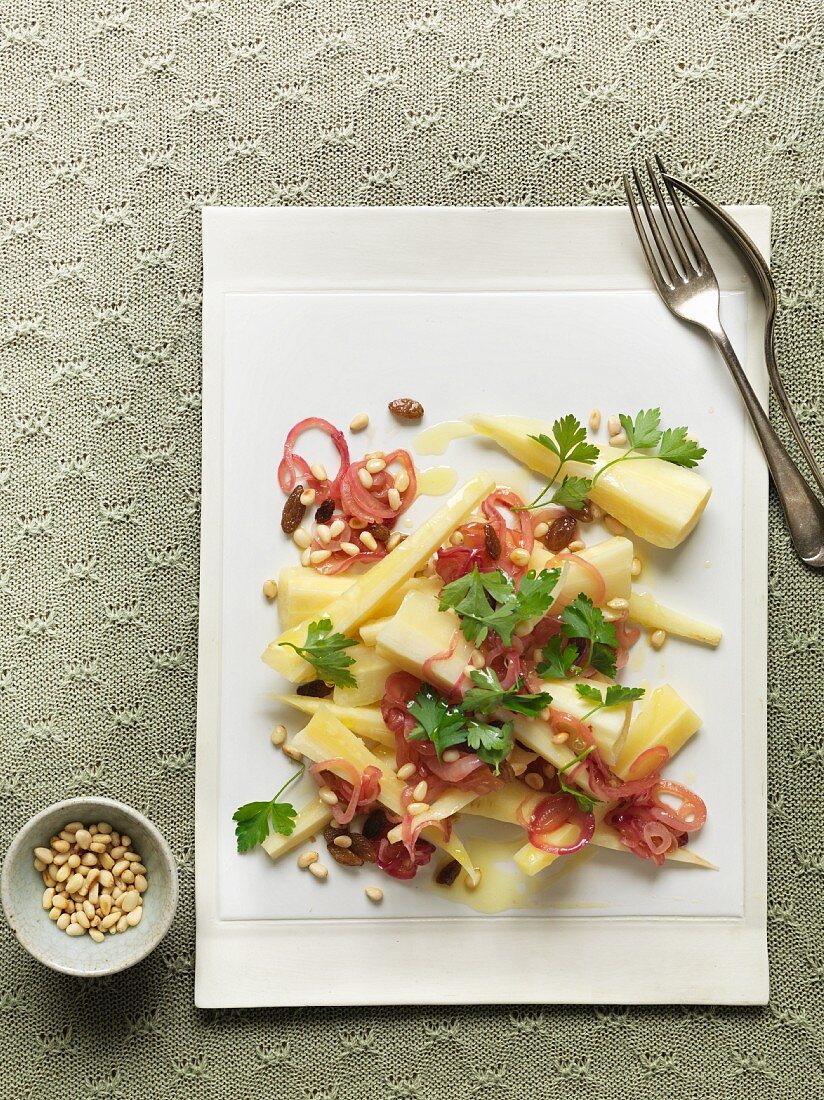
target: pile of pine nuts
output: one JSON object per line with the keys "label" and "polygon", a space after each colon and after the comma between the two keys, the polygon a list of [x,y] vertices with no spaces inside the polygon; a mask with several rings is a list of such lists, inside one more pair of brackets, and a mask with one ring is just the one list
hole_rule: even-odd
{"label": "pile of pine nuts", "polygon": [[103,942],[106,934],[122,932],[139,924],[143,913],[143,896],[148,887],[147,872],[139,854],[131,851],[131,837],[117,833],[106,821],[88,826],[76,821],[68,824],[44,846],[34,848],[34,867],[41,874],[45,888],[41,904],[59,928],[72,938],[87,934],[97,943]]}

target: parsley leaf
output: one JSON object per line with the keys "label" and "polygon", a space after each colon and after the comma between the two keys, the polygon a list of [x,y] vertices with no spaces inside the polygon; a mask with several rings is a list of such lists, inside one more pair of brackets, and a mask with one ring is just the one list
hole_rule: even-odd
{"label": "parsley leaf", "polygon": [[439,759],[447,748],[465,741],[466,733],[464,716],[459,710],[450,707],[444,699],[428,684],[424,684],[415,697],[408,705],[408,710],[417,721],[418,725],[408,734],[409,740],[429,740],[435,747]]}
{"label": "parsley leaf", "polygon": [[554,635],[543,649],[542,654],[544,659],[537,667],[536,671],[540,677],[547,679],[567,679],[578,655],[575,647],[566,644],[560,635]]}
{"label": "parsley leaf", "polygon": [[278,801],[282,793],[304,773],[303,767],[288,779],[270,801],[248,803],[238,808],[231,819],[236,822],[235,832],[237,840],[237,850],[241,853],[248,851],[263,843],[271,831],[286,836],[291,835],[295,827],[296,810],[292,804]]}
{"label": "parsley leaf", "polygon": [[281,646],[292,648],[296,653],[313,666],[320,679],[339,687],[357,687],[356,678],[346,670],[355,663],[353,658],[344,652],[348,648],[358,644],[355,640],[347,638],[342,633],[332,633],[332,624],[330,618],[324,618],[309,625],[305,646],[299,646],[289,642],[280,642]]}
{"label": "parsley leaf", "polygon": [[475,686],[466,692],[461,708],[464,713],[474,713],[481,716],[487,716],[497,709],[502,708],[531,717],[537,717],[543,709],[551,703],[552,699],[550,693],[519,694],[523,681],[518,680],[513,689],[505,690],[501,685],[499,678],[493,669],[485,668],[471,672],[470,679]]}
{"label": "parsley leaf", "polygon": [[[479,646],[491,631],[496,632],[506,646],[511,644],[513,630],[521,622],[542,616],[552,603],[552,594],[561,572],[556,569],[529,572],[523,577],[517,593],[512,579],[500,570],[481,574],[476,565],[472,572],[444,586],[440,595],[439,610],[453,609],[460,617],[462,630],[468,641]],[[499,606],[493,607],[490,603],[490,597]]]}
{"label": "parsley leaf", "polygon": [[595,804],[601,800],[596,799],[577,788],[567,784],[562,774],[588,757],[595,749],[595,745],[590,745],[580,754],[566,764],[557,769],[557,777],[560,789],[574,798],[580,810],[585,813],[592,813]]}
{"label": "parsley leaf", "polygon": [[605,621],[601,610],[594,606],[590,598],[582,593],[562,612],[562,633],[569,638],[581,639],[588,643],[588,650],[585,660],[580,662],[583,668],[588,663],[604,675],[614,677],[616,670],[617,637],[614,625]]}
{"label": "parsley leaf", "polygon": [[590,479],[581,477],[565,475],[561,483],[551,497],[551,503],[564,507],[572,511],[579,511],[583,506],[592,483]]}
{"label": "parsley leaf", "polygon": [[632,688],[617,684],[609,685],[604,696],[596,687],[588,684],[576,684],[576,690],[580,697],[597,704],[594,708],[587,713],[581,721],[584,721],[599,710],[623,705],[642,698],[645,693],[645,688]]}
{"label": "parsley leaf", "polygon": [[474,750],[479,758],[493,768],[495,775],[499,773],[500,765],[508,756],[513,746],[513,728],[511,723],[506,723],[500,727],[474,721],[469,721],[466,728],[466,741],[469,747]]}
{"label": "parsley leaf", "polygon": [[543,433],[537,436],[529,436],[559,458],[558,473],[566,461],[575,461],[590,465],[597,460],[599,453],[598,447],[588,443],[586,429],[572,413],[555,421],[552,427],[552,438]]}
{"label": "parsley leaf", "polygon": [[659,449],[657,457],[683,467],[692,468],[706,455],[706,449],[698,445],[695,441],[686,438],[687,432],[686,426],[665,430],[661,437]]}
{"label": "parsley leaf", "polygon": [[652,448],[658,444],[661,438],[660,422],[661,418],[660,407],[645,411],[641,409],[634,419],[625,414],[619,414],[619,420],[632,450]]}

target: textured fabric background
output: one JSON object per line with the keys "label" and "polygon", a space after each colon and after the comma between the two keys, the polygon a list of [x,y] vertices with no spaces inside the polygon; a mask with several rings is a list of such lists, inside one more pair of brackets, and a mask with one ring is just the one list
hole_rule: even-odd
{"label": "textured fabric background", "polygon": [[799,568],[775,511],[771,541],[770,900],[771,1003],[766,1009],[502,1008],[199,1012],[193,1008],[193,830],[200,414],[200,207],[205,204],[564,204],[621,202],[620,172],[651,148],[721,201],[770,203],[775,212],[774,267],[783,302],[778,347],[788,389],[819,455],[824,455],[822,388],[824,263],[824,63],[822,0],[197,0],[5,0],[0,6],[0,815],[3,843],[40,806],[67,793],[96,792],[122,797],[152,814],[173,844],[181,869],[183,898],[171,935],[149,961],[119,978],[90,985],[51,974],[29,959],[0,921],[0,1089],[7,1098],[297,1098],[301,1100],[458,1100],[473,1097],[707,1100],[822,1097],[824,787],[822,580]]}

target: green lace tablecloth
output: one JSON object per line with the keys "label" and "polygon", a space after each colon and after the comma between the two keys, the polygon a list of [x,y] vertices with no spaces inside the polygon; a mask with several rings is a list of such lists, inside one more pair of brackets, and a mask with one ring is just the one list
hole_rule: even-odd
{"label": "green lace tablecloth", "polygon": [[789,393],[819,455],[824,455],[822,390],[824,258],[824,8],[819,0],[112,0],[8,0],[0,5],[0,745],[0,816],[3,844],[34,810],[66,793],[99,792],[123,798],[154,816],[175,848],[182,879],[181,907],[169,937],[148,962],[117,978],[86,985],[45,971],[18,947],[3,921],[0,933],[0,1092],[9,1098],[291,1098],[321,1100],[594,1097],[606,1100],[822,1097],[824,787],[822,581],[798,566],[774,507],[771,531],[769,936],[773,998],[766,1009],[576,1008],[351,1009],[211,1012],[194,1009],[193,829],[200,441],[200,207],[205,204],[600,204],[620,202],[623,167],[653,149],[720,201],[768,203],[774,208],[774,267],[782,302],[778,344]]}

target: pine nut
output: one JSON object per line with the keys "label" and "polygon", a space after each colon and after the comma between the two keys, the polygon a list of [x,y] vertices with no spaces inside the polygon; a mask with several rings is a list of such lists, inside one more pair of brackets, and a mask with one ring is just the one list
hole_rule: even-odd
{"label": "pine nut", "polygon": [[662,629],[658,629],[651,632],[649,636],[649,644],[653,649],[660,650],[667,640],[667,633]]}
{"label": "pine nut", "polygon": [[90,921],[94,918],[95,914],[95,910],[93,905],[87,900],[85,900],[82,905],[82,911]]}
{"label": "pine nut", "polygon": [[358,432],[363,430],[369,425],[369,416],[365,413],[359,413],[351,419],[349,426],[351,432]]}
{"label": "pine nut", "polygon": [[83,828],[82,822],[73,821],[64,826],[62,832],[70,834],[73,836],[77,833],[78,830]]}
{"label": "pine nut", "polygon": [[620,448],[626,447],[628,442],[625,432],[622,430],[609,438],[609,444],[611,447]]}
{"label": "pine nut", "polygon": [[301,526],[298,526],[293,533],[292,537],[295,544],[301,549],[308,549],[312,540],[311,536],[307,530]]}
{"label": "pine nut", "polygon": [[387,834],[386,839],[391,844],[399,843],[403,838],[403,830],[402,825],[399,824],[390,829]]}
{"label": "pine nut", "polygon": [[318,794],[322,801],[329,805],[335,805],[338,801],[338,797],[333,790],[325,786],[319,789]]}
{"label": "pine nut", "polygon": [[73,937],[78,937],[86,934],[86,930],[82,925],[74,923],[76,924],[70,924],[65,930],[67,935]]}
{"label": "pine nut", "polygon": [[637,557],[633,557],[631,567],[631,577],[636,580],[641,574],[643,566],[641,559]]}
{"label": "pine nut", "polygon": [[455,530],[452,534],[450,538],[451,545],[460,546],[464,544],[464,534],[459,530]]}
{"label": "pine nut", "polygon": [[319,857],[317,851],[309,851],[301,854],[297,860],[297,864],[300,869],[307,869],[318,860]]}
{"label": "pine nut", "polygon": [[100,873],[99,879],[101,886],[104,890],[108,890],[112,888],[114,884],[114,877],[110,870],[103,869]]}
{"label": "pine nut", "polygon": [[317,880],[325,880],[328,876],[328,870],[325,866],[318,862],[309,865],[309,871]]}
{"label": "pine nut", "polygon": [[136,927],[141,921],[143,910],[142,906],[138,906],[126,915],[126,923],[128,927]]}
{"label": "pine nut", "polygon": [[349,519],[349,526],[352,531],[361,530],[367,526],[367,520],[354,516]]}
{"label": "pine nut", "polygon": [[595,408],[590,413],[588,420],[588,425],[591,431],[596,432],[600,429],[601,423],[601,413],[599,409]]}
{"label": "pine nut", "polygon": [[97,905],[99,898],[100,890],[99,883],[95,882],[91,887],[88,894],[88,899],[93,905]]}
{"label": "pine nut", "polygon": [[403,539],[404,536],[399,532],[394,532],[390,537],[386,545],[387,549],[387,553],[393,551],[400,543]]}
{"label": "pine nut", "polygon": [[586,548],[583,541],[579,540],[574,540],[568,545],[567,550],[571,553],[577,553]]}
{"label": "pine nut", "polygon": [[384,895],[381,888],[373,886],[365,887],[365,894],[368,899],[374,903],[380,903],[383,899]]}
{"label": "pine nut", "polygon": [[310,548],[305,548],[300,555],[300,562],[303,567],[308,568],[311,564],[310,558],[311,552]]}
{"label": "pine nut", "polygon": [[55,852],[63,854],[70,852],[71,846],[71,842],[63,838],[59,838],[52,841],[51,846]]}
{"label": "pine nut", "polygon": [[75,919],[75,923],[79,925],[87,931],[90,927],[90,921],[83,910],[78,910],[74,915]]}
{"label": "pine nut", "polygon": [[123,913],[130,913],[136,906],[140,904],[140,896],[138,892],[134,890],[131,890],[122,897],[120,907]]}
{"label": "pine nut", "polygon": [[442,760],[446,763],[453,763],[460,759],[460,752],[455,749],[447,749],[442,755]]}
{"label": "pine nut", "polygon": [[276,599],[278,592],[277,582],[272,579],[267,579],[264,583],[262,588],[264,597],[270,601]]}
{"label": "pine nut", "polygon": [[80,861],[78,856],[73,864],[69,863],[71,856],[65,853],[58,853],[53,857],[53,861],[49,866],[54,869],[67,863],[70,867],[78,865]]}
{"label": "pine nut", "polygon": [[553,742],[557,744],[561,744],[566,743],[569,738],[569,733],[565,731],[561,731],[553,734],[552,738]]}
{"label": "pine nut", "polygon": [[377,542],[371,532],[364,530],[359,537],[362,544],[369,550],[373,552],[377,550]]}
{"label": "pine nut", "polygon": [[115,846],[111,849],[109,854],[116,860],[121,859],[126,851],[127,849],[122,843]]}
{"label": "pine nut", "polygon": [[69,926],[71,922],[71,916],[67,913],[63,912],[58,918],[55,925],[62,931],[65,931]]}
{"label": "pine nut", "polygon": [[374,458],[367,461],[366,468],[369,474],[373,475],[383,471],[386,467],[386,461],[382,458]]}
{"label": "pine nut", "polygon": [[609,436],[613,436],[622,430],[620,419],[617,415],[612,415],[608,417],[607,427]]}
{"label": "pine nut", "polygon": [[87,850],[91,843],[91,834],[87,829],[83,828],[77,831],[76,836],[76,842],[80,848]]}
{"label": "pine nut", "polygon": [[134,880],[134,872],[128,869],[122,873],[121,877],[121,881],[129,885],[133,884]]}
{"label": "pine nut", "polygon": [[360,483],[367,490],[372,488],[373,484],[373,479],[371,473],[365,468],[361,468],[358,472],[357,476]]}
{"label": "pine nut", "polygon": [[525,777],[525,784],[535,791],[544,789],[544,780],[538,773],[528,773]]}
{"label": "pine nut", "polygon": [[590,513],[594,521],[599,521],[603,519],[605,514],[603,509],[598,505],[592,501],[590,501]]}
{"label": "pine nut", "polygon": [[90,845],[90,851],[94,853],[99,854],[106,850],[106,845],[96,840]]}
{"label": "pine nut", "polygon": [[98,906],[100,910],[103,914],[104,918],[110,914],[113,902],[111,897],[107,892],[100,895]]}
{"label": "pine nut", "polygon": [[423,802],[413,801],[408,804],[407,811],[411,816],[418,816],[429,811],[431,807],[427,802]]}
{"label": "pine nut", "polygon": [[328,545],[331,541],[331,531],[328,525],[320,523],[316,527],[316,536],[323,545]]}
{"label": "pine nut", "polygon": [[39,847],[34,849],[35,858],[45,865],[51,864],[55,856],[49,848]]}
{"label": "pine nut", "polygon": [[134,882],[134,887],[138,892],[142,893],[146,892],[148,885],[147,878],[142,874],[136,874]]}
{"label": "pine nut", "polygon": [[119,900],[124,892],[121,886],[116,885],[112,892],[112,897],[115,904],[119,906]]}
{"label": "pine nut", "polygon": [[403,468],[394,478],[394,486],[399,493],[404,493],[409,487],[410,481],[408,472]]}
{"label": "pine nut", "polygon": [[99,926],[101,930],[107,930],[111,927],[115,926],[122,915],[119,909],[111,909],[110,912],[101,921]]}
{"label": "pine nut", "polygon": [[117,879],[128,866],[128,861],[124,859],[120,859],[114,866],[111,872],[114,878]]}
{"label": "pine nut", "polygon": [[[68,857],[66,861],[70,869],[74,870],[80,867],[82,862],[80,854],[74,853]],[[85,852],[83,857],[85,859]]]}
{"label": "pine nut", "polygon": [[66,889],[69,894],[75,893],[82,887],[84,880],[82,874],[76,873],[66,881]]}
{"label": "pine nut", "polygon": [[59,867],[54,876],[55,880],[58,882],[65,882],[71,874],[71,870],[67,864],[62,865],[64,866]]}
{"label": "pine nut", "polygon": [[481,868],[475,868],[477,877],[474,882],[469,876],[470,875],[465,876],[465,885],[468,890],[475,890],[480,885],[481,877]]}
{"label": "pine nut", "polygon": [[282,750],[285,755],[297,763],[303,763],[303,755],[286,742],[282,747]]}
{"label": "pine nut", "polygon": [[47,910],[52,908],[53,901],[55,894],[54,888],[50,887],[45,890],[42,897],[42,907]]}
{"label": "pine nut", "polygon": [[346,525],[344,521],[338,518],[331,525],[329,529],[330,535],[332,539],[336,539],[344,530]]}
{"label": "pine nut", "polygon": [[333,843],[336,847],[343,849],[349,849],[352,845],[352,838],[347,835],[340,835],[334,838]]}
{"label": "pine nut", "polygon": [[355,556],[361,552],[360,548],[354,543],[348,541],[341,543],[340,549],[349,556]]}
{"label": "pine nut", "polygon": [[604,515],[604,524],[607,529],[612,535],[617,536],[624,535],[626,527],[611,515]]}
{"label": "pine nut", "polygon": [[44,872],[47,865],[42,861],[38,859],[35,859],[33,864],[35,869],[39,872]]}
{"label": "pine nut", "polygon": [[515,565],[519,567],[527,566],[530,556],[529,552],[523,548],[516,548],[510,552],[509,557],[510,561]]}
{"label": "pine nut", "polygon": [[417,769],[415,763],[410,762],[397,769],[397,777],[404,781],[414,775]]}
{"label": "pine nut", "polygon": [[129,851],[125,853],[123,858],[131,864],[138,863],[141,859],[140,855],[134,852]]}
{"label": "pine nut", "polygon": [[285,742],[287,736],[287,732],[285,726],[279,725],[274,728],[270,736],[270,739],[273,746],[278,747],[282,746]]}
{"label": "pine nut", "polygon": [[628,609],[629,605],[628,600],[618,597],[608,600],[605,606],[611,610],[620,611],[624,611]]}
{"label": "pine nut", "polygon": [[312,551],[310,554],[310,563],[314,565],[323,563],[331,557],[331,550],[326,549]]}
{"label": "pine nut", "polygon": [[321,463],[316,463],[311,465],[310,470],[315,479],[320,482],[326,482],[328,478],[327,472],[325,466]]}
{"label": "pine nut", "polygon": [[102,821],[97,823],[97,829],[99,833],[106,834],[112,834],[112,826],[108,822]]}
{"label": "pine nut", "polygon": [[145,875],[147,874],[147,869],[145,865],[141,862],[133,862],[131,865],[130,870],[136,875],[140,874]]}
{"label": "pine nut", "polygon": [[100,943],[105,939],[105,935],[96,928],[90,928],[89,935],[95,942]]}
{"label": "pine nut", "polygon": [[401,497],[399,491],[393,486],[388,490],[387,497],[388,503],[391,508],[396,511],[401,507]]}
{"label": "pine nut", "polygon": [[541,539],[547,534],[549,527],[548,523],[541,521],[535,526],[533,534],[536,539]]}
{"label": "pine nut", "polygon": [[426,798],[428,787],[426,780],[421,780],[416,786],[413,791],[413,797],[416,802],[423,802]]}
{"label": "pine nut", "polygon": [[314,503],[316,496],[315,490],[310,488],[303,492],[300,497],[300,501],[304,506],[309,507]]}
{"label": "pine nut", "polygon": [[105,870],[110,871],[113,866],[115,861],[109,853],[102,853],[99,858],[99,863]]}
{"label": "pine nut", "polygon": [[53,893],[51,905],[50,907],[56,907],[61,910],[67,909],[69,902],[65,894],[57,894]]}
{"label": "pine nut", "polygon": [[89,834],[93,837],[97,834],[99,830],[97,824],[93,824],[88,827]]}
{"label": "pine nut", "polygon": [[128,915],[124,913],[119,919],[115,927],[118,933],[125,931],[128,926]]}

